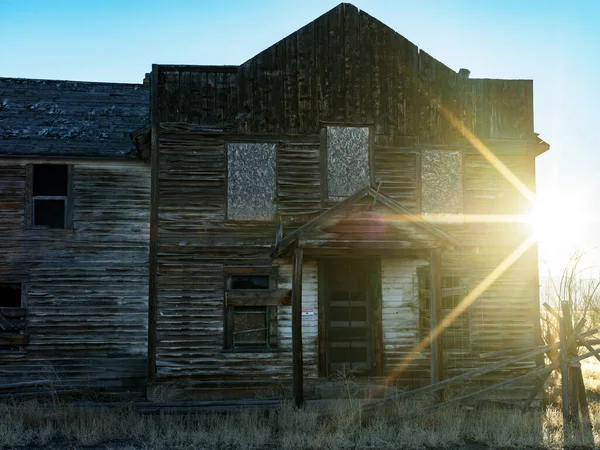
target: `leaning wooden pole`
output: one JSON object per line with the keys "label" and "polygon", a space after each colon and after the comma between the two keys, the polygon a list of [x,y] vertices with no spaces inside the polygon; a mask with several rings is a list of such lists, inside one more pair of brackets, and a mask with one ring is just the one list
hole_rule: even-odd
{"label": "leaning wooden pole", "polygon": [[293,392],[295,404],[298,408],[304,404],[303,381],[303,363],[302,340],[302,279],[303,257],[303,249],[295,246],[294,250],[292,274],[292,339],[293,361],[292,369],[293,371]]}
{"label": "leaning wooden pole", "polygon": [[570,404],[569,363],[567,335],[566,316],[570,317],[570,314],[568,310],[569,306],[567,302],[561,302],[561,306],[563,314],[559,322],[560,346],[560,368],[561,372],[562,406],[563,426],[564,444],[567,445],[570,440],[571,421]]}

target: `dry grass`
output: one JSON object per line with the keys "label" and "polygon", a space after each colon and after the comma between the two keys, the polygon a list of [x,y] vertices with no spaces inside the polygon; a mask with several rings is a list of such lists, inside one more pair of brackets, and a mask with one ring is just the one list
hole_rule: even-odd
{"label": "dry grass", "polygon": [[[45,406],[35,402],[0,404],[0,448],[35,448],[154,449],[327,449],[362,448],[374,449],[473,448],[562,448],[562,417],[558,402],[543,410],[532,410],[524,413],[516,409],[498,408],[467,410],[455,407],[428,414],[417,413],[429,399],[400,402],[389,406],[367,422],[361,415],[360,400],[351,398],[333,408],[325,410],[307,409],[298,411],[290,403],[273,413],[249,412],[226,414],[180,414],[140,415],[133,407],[114,409],[88,409],[58,404]],[[589,391],[591,415],[596,443],[600,443],[600,364],[593,363],[584,366],[584,375]],[[583,446],[585,442],[573,442]]]}

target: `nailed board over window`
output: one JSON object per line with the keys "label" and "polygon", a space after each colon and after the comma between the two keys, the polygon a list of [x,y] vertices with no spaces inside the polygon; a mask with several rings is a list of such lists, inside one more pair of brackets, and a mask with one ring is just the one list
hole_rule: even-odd
{"label": "nailed board over window", "polygon": [[421,170],[422,192],[422,213],[459,214],[463,213],[462,178],[462,153],[458,151],[432,150],[423,150],[421,158],[422,164]]}
{"label": "nailed board over window", "polygon": [[227,219],[232,220],[267,221],[272,220],[275,213],[275,205],[274,201],[276,190],[276,151],[275,144],[237,143],[227,145],[227,160],[228,168],[227,191],[227,200],[228,204]]}
{"label": "nailed board over window", "polygon": [[326,146],[327,156],[326,160],[327,170],[327,195],[330,199],[338,197],[347,197],[370,184],[369,151],[369,129],[365,127],[350,127],[328,126],[326,133]]}

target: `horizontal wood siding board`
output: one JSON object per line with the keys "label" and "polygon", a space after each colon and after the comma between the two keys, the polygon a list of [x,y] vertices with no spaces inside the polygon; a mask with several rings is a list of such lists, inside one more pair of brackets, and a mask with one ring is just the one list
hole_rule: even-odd
{"label": "horizontal wood siding board", "polygon": [[123,392],[135,386],[138,393],[143,390],[146,374],[147,302],[149,221],[149,168],[145,166],[89,164],[73,164],[73,230],[53,230],[27,229],[24,220],[24,211],[26,168],[25,164],[0,164],[0,189],[3,193],[2,219],[0,225],[4,238],[1,243],[0,280],[22,278],[27,287],[26,328],[28,343],[22,355],[0,354],[0,383],[57,376],[66,388],[104,388]]}

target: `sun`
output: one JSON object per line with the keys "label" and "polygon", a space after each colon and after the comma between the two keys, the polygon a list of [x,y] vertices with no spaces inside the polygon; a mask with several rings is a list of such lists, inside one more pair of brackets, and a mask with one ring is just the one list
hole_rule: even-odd
{"label": "sun", "polygon": [[593,222],[593,218],[588,211],[589,205],[584,194],[565,188],[554,188],[536,196],[532,203],[532,208],[528,218],[535,238],[539,245],[541,258],[549,266],[559,266],[567,256],[577,250],[584,248],[588,239],[590,227]]}

